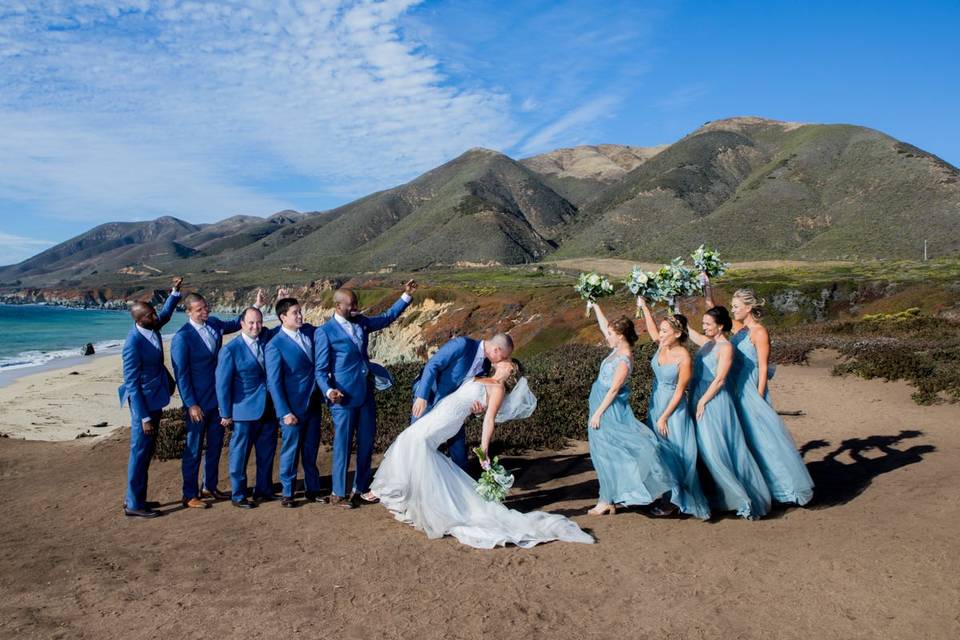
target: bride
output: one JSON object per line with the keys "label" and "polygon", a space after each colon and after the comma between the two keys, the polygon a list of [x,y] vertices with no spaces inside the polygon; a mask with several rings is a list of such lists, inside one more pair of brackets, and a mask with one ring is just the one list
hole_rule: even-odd
{"label": "bride", "polygon": [[476,493],[476,481],[436,449],[460,429],[477,401],[487,406],[483,422],[481,447],[487,455],[496,423],[529,417],[537,405],[535,399],[520,371],[518,363],[506,359],[495,364],[493,377],[468,379],[457,390],[440,401],[433,409],[402,432],[388,449],[374,479],[371,490],[399,521],[409,523],[432,539],[452,535],[462,543],[477,548],[487,549],[510,543],[526,548],[552,540],[592,543],[593,538],[564,516],[541,512],[521,513],[485,499]]}

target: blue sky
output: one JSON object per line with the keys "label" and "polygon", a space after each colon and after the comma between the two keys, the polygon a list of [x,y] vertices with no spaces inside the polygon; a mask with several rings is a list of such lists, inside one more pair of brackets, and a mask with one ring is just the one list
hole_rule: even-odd
{"label": "blue sky", "polygon": [[717,2],[423,0],[230,2],[191,0],[3,1],[0,14],[0,264],[16,262],[102,222],[173,215],[192,222],[211,222],[235,214],[267,215],[282,209],[321,210],[405,181],[477,145],[522,157],[562,146],[597,143],[652,145],[672,142],[709,120],[744,114],[804,122],[854,123],[875,128],[960,164],[960,37],[960,2]]}

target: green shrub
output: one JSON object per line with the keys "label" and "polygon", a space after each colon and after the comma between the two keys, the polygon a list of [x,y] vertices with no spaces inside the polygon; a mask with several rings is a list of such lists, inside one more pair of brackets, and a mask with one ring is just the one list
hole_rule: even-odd
{"label": "green shrub", "polygon": [[[589,393],[602,361],[609,349],[575,344],[557,347],[534,356],[523,362],[531,388],[538,399],[538,407],[533,416],[525,420],[505,423],[497,426],[494,447],[497,453],[515,453],[528,449],[560,449],[571,439],[584,439],[586,435]],[[423,367],[421,362],[402,362],[389,367],[397,383],[389,391],[377,393],[377,433],[374,450],[382,453],[409,423],[412,403],[412,383]],[[180,407],[164,410],[157,438],[156,457],[161,460],[181,458],[185,440],[183,411]],[[632,402],[636,416],[644,421],[653,377],[649,362],[656,349],[656,344],[646,343],[635,349],[636,365],[631,376]],[[330,411],[324,408],[321,421],[321,442],[332,446],[333,427]],[[480,441],[481,419],[474,417],[467,421],[468,445],[472,448]]]}

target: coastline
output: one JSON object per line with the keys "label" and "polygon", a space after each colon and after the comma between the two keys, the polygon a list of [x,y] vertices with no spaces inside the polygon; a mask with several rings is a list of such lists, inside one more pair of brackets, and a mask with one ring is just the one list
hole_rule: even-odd
{"label": "coastline", "polygon": [[64,358],[29,369],[12,370],[9,374],[19,374],[8,380],[0,375],[0,433],[12,438],[51,441],[73,440],[86,433],[95,436],[104,436],[129,423],[129,410],[119,405],[117,390],[122,378],[120,353],[76,357],[77,362]]}

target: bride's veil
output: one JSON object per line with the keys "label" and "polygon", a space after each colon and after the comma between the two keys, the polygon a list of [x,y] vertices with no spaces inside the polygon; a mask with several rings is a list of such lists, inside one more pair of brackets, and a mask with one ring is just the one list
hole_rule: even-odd
{"label": "bride's veil", "polygon": [[537,404],[537,399],[529,388],[528,382],[526,377],[521,377],[511,392],[507,395],[497,413],[495,420],[498,423],[527,418],[531,416],[536,408]]}

